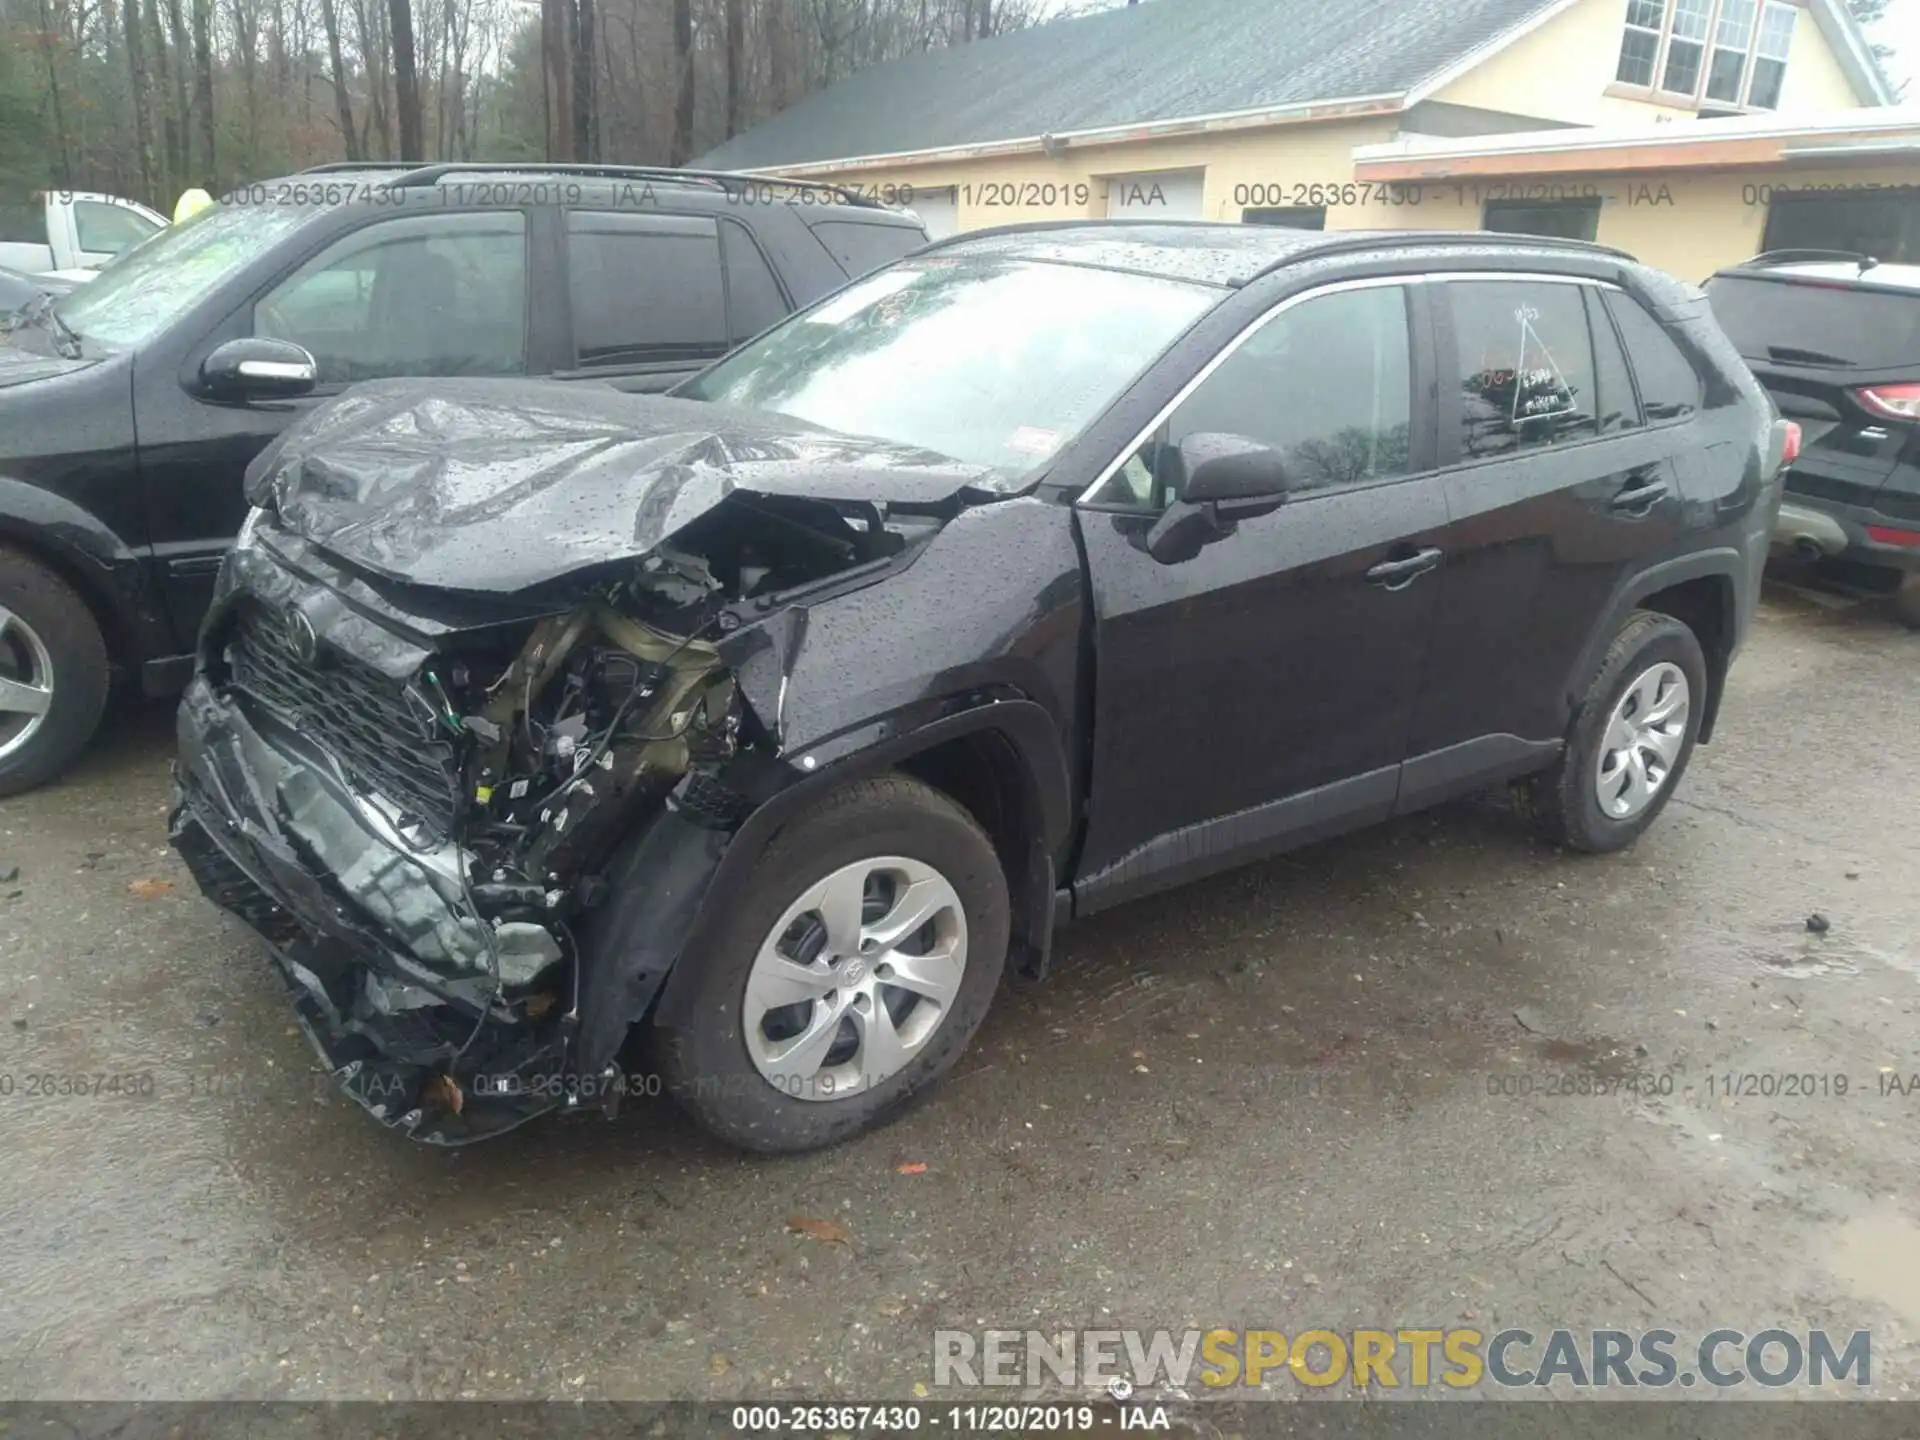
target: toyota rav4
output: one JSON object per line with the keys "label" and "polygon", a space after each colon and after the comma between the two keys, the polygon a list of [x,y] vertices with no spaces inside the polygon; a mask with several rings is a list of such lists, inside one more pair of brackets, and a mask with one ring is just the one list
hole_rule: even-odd
{"label": "toyota rav4", "polygon": [[1657,817],[1713,723],[1755,603],[1792,425],[1779,419],[1693,289],[1595,245],[1476,235],[1346,234],[1122,223],[1017,227],[949,240],[848,285],[663,397],[523,381],[386,381],[352,389],[276,440],[251,467],[252,512],[224,568],[182,709],[173,836],[207,894],[262,933],[324,1063],[374,1116],[424,1142],[472,1141],[553,1109],[601,1109],[658,1086],[738,1145],[788,1151],[840,1140],[886,1117],[951,1067],[1012,966],[1041,975],[1058,921],[1493,783],[1524,780],[1551,836],[1577,851],[1624,847]]}

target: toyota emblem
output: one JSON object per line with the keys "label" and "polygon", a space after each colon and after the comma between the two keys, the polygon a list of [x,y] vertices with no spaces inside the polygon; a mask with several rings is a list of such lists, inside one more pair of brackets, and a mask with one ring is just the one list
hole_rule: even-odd
{"label": "toyota emblem", "polygon": [[313,664],[317,661],[319,650],[318,637],[312,622],[304,612],[296,608],[290,611],[286,619],[285,630],[288,645],[294,656],[304,663]]}

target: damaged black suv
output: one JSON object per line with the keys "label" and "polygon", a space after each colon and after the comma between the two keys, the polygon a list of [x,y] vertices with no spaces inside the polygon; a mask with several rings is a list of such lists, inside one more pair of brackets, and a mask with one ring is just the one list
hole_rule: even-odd
{"label": "damaged black suv", "polygon": [[173,836],[207,893],[266,937],[309,1035],[342,1084],[379,1119],[434,1144],[483,1138],[551,1109],[605,1109],[634,1094],[672,1093],[713,1132],[756,1150],[796,1150],[845,1138],[891,1113],[955,1063],[1012,963],[1040,975],[1057,921],[1490,783],[1525,779],[1548,831],[1576,850],[1623,847],[1658,815],[1713,720],[1756,599],[1789,434],[1692,289],[1602,247],[1533,238],[1122,224],[1024,226],[952,239],[849,285],[662,398],[512,381],[377,382],[348,392],[281,437],[251,469],[252,512],[222,575],[183,707]]}

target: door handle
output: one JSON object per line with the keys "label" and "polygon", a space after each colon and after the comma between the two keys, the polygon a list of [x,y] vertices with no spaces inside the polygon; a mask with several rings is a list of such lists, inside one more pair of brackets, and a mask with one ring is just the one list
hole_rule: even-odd
{"label": "door handle", "polygon": [[1654,506],[1670,494],[1671,487],[1665,479],[1654,479],[1632,484],[1615,495],[1610,502],[1610,509],[1639,518],[1649,513]]}
{"label": "door handle", "polygon": [[1437,548],[1425,548],[1407,557],[1379,562],[1364,573],[1368,582],[1388,590],[1401,590],[1421,575],[1437,567],[1441,561],[1443,552]]}

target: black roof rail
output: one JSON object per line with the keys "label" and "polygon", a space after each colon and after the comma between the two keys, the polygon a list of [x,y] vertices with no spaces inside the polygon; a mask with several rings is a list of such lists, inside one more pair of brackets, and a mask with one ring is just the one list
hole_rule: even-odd
{"label": "black roof rail", "polygon": [[1878,265],[1878,259],[1862,252],[1833,249],[1799,248],[1788,248],[1763,252],[1728,269],[1765,268],[1776,265],[1830,261],[1838,261],[1856,264],[1861,275]]}
{"label": "black roof rail", "polygon": [[1321,232],[1327,239],[1310,244],[1302,253],[1323,254],[1354,250],[1386,248],[1472,248],[1503,244],[1517,248],[1563,250],[1572,253],[1601,256],[1638,263],[1631,253],[1617,247],[1568,237],[1540,236],[1510,232],[1450,230],[1361,230],[1350,232]]}
{"label": "black roof rail", "polygon": [[379,160],[339,161],[326,162],[306,167],[296,173],[305,174],[317,174],[365,171],[395,170],[404,171],[418,168],[420,162]]}
{"label": "black roof rail", "polygon": [[884,210],[889,208],[871,197],[829,182],[796,179],[753,172],[723,172],[682,168],[602,163],[528,161],[524,162],[436,162],[412,166],[383,164],[381,168],[399,168],[405,171],[391,183],[400,188],[427,187],[455,174],[550,174],[608,179],[635,179],[668,183],[690,183],[717,189],[767,184],[830,192],[852,205]]}
{"label": "black roof rail", "polygon": [[[1639,263],[1630,252],[1611,246],[1576,239],[1495,232],[1440,230],[1358,230],[1347,232],[1288,232],[1309,237],[1263,266],[1243,284],[1294,263],[1303,257],[1371,250],[1428,247],[1468,248],[1486,246],[1490,239],[1526,248],[1563,250],[1571,253]],[[916,255],[945,247],[956,247],[982,237],[1104,226],[1116,228],[1172,227],[1184,223],[1152,219],[1062,219],[1019,222],[956,233],[932,242]],[[1224,227],[1245,228],[1239,222],[1223,221],[1193,222],[1196,228]]]}

